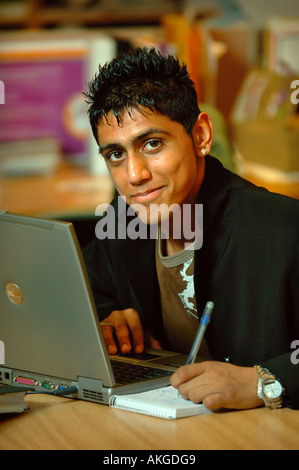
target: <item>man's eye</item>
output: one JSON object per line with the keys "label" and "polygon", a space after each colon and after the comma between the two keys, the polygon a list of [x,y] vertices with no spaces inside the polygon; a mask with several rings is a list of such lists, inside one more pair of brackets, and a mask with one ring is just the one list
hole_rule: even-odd
{"label": "man's eye", "polygon": [[124,157],[124,156],[123,152],[119,151],[115,151],[110,153],[106,156],[106,159],[112,162],[117,162],[121,161]]}
{"label": "man's eye", "polygon": [[148,151],[158,150],[162,144],[163,143],[159,140],[153,139],[149,141],[145,144],[145,149]]}

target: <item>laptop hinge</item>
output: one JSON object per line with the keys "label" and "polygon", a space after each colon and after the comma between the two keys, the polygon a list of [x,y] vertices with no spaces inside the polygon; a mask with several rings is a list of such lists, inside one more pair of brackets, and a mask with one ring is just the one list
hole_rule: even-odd
{"label": "laptop hinge", "polygon": [[103,382],[98,379],[92,379],[84,377],[78,377],[78,398],[89,401],[100,403],[104,403],[103,388]]}

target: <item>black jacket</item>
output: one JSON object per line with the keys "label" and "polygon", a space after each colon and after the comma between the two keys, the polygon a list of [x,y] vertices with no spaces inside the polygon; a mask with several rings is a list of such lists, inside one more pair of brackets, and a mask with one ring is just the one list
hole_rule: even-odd
{"label": "black jacket", "polygon": [[[206,173],[199,195],[199,202],[203,204],[203,247],[195,252],[194,282],[198,311],[202,312],[206,301],[211,300],[215,303],[212,319],[206,333],[206,341],[213,359],[219,361],[229,358],[231,363],[242,366],[262,364],[278,377],[288,390],[293,407],[299,408],[299,367],[291,362],[291,343],[299,338],[299,201],[269,192],[254,185],[225,169],[218,160],[208,155],[206,159]],[[103,319],[116,309],[134,308],[140,313],[144,326],[163,342],[163,332],[158,284],[155,266],[155,241],[150,239],[109,239],[99,240],[95,238],[85,250],[84,255],[99,316]]]}

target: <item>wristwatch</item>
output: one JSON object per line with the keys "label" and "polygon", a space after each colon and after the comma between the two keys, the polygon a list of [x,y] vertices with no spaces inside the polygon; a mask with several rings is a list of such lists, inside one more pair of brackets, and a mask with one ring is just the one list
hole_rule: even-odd
{"label": "wristwatch", "polygon": [[285,390],[281,383],[277,379],[269,370],[258,365],[253,366],[257,371],[259,375],[257,390],[257,396],[263,400],[267,408],[271,409],[275,409],[283,406],[284,401],[283,397],[284,397]]}

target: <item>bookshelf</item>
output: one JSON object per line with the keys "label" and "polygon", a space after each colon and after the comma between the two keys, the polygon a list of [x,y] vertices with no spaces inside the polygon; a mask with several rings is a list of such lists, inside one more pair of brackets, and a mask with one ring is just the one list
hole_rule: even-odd
{"label": "bookshelf", "polygon": [[[84,42],[83,35],[90,36],[90,41],[100,42],[93,35],[103,34],[113,39],[115,43],[109,56],[99,60],[99,50],[105,50],[99,45],[94,53],[89,46],[93,60],[83,54],[82,65],[88,64],[88,70],[83,79],[88,80],[93,74],[99,62],[107,60],[128,44],[135,46],[156,45],[165,51],[174,51],[187,65],[195,84],[199,99],[203,103],[213,106],[223,114],[229,133],[229,137],[232,144],[236,132],[232,120],[233,107],[242,84],[251,70],[257,66],[268,69],[272,63],[268,63],[262,55],[272,56],[269,51],[271,44],[269,33],[265,41],[263,33],[250,22],[245,21],[222,20],[221,11],[211,10],[207,1],[169,0],[74,0],[0,0],[0,28],[7,30],[2,37],[1,52],[3,56],[6,38],[3,36],[11,34],[13,42],[22,41],[19,36],[26,35],[27,42],[41,44],[43,35],[54,34],[59,41],[59,50],[63,47],[63,34],[78,42],[78,34]],[[278,191],[298,198],[299,181],[288,184],[278,181]],[[272,36],[290,29],[289,21],[285,24],[276,21],[272,27]],[[97,168],[94,172],[91,164],[85,158],[82,150],[83,159],[79,161],[76,152],[75,163],[81,163],[95,174],[103,171]],[[96,145],[91,138],[93,145],[84,151],[93,156],[90,160],[99,162]],[[298,110],[290,119],[289,127],[298,132]],[[260,175],[247,171],[243,176],[259,180]],[[261,178],[261,184],[272,189],[272,181]],[[252,144],[247,147],[259,159],[259,154],[252,151]],[[68,160],[68,152],[63,148],[67,159],[62,162],[72,163]],[[188,4],[196,5],[196,9],[186,8]],[[293,50],[287,43],[287,51]],[[76,87],[80,90],[84,87],[80,84]],[[289,92],[289,83],[284,88]],[[10,91],[7,84],[7,98]],[[6,79],[7,83],[11,84],[11,80]],[[74,110],[79,109],[73,105]]]}
{"label": "bookshelf", "polygon": [[159,24],[160,17],[165,14],[171,12],[180,12],[184,1],[182,0],[164,0],[163,2],[155,0],[150,1],[146,0],[142,2],[134,0],[124,2],[123,0],[63,0],[59,1],[35,0],[2,0],[0,3],[0,27],[11,27],[40,28],[58,26],[96,26],[119,25],[136,25]]}

